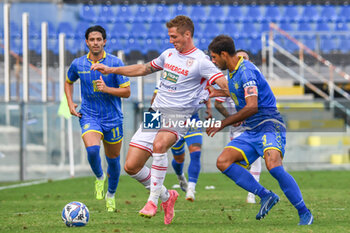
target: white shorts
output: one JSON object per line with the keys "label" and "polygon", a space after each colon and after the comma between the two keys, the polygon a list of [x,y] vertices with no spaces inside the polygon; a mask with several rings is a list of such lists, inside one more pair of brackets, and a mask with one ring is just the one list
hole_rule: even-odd
{"label": "white shorts", "polygon": [[165,131],[173,133],[176,137],[177,139],[175,143],[185,136],[185,135],[189,129],[189,127],[163,127],[157,130],[155,129],[144,129],[143,127],[143,123],[142,123],[139,128],[133,136],[129,145],[130,146],[136,147],[149,152],[149,153],[153,154],[153,143],[156,136],[159,131]]}

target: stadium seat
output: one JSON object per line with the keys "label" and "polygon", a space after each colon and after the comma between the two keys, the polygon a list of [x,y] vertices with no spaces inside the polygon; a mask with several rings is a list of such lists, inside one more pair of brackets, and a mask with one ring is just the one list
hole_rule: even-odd
{"label": "stadium seat", "polygon": [[245,16],[242,9],[242,6],[236,5],[230,5],[226,17],[225,22],[241,22],[245,21]]}
{"label": "stadium seat", "polygon": [[346,5],[342,6],[338,16],[338,20],[340,20],[349,22],[350,20],[350,5]]}
{"label": "stadium seat", "polygon": [[212,22],[204,25],[204,29],[196,35],[198,37],[213,38],[219,34],[221,34],[221,31],[217,23],[213,22]]}
{"label": "stadium seat", "polygon": [[74,38],[75,36],[75,34],[72,26],[70,22],[60,22],[58,25],[57,32],[58,36],[60,33],[65,33],[67,39],[68,38]]}
{"label": "stadium seat", "polygon": [[301,16],[301,20],[305,22],[317,22],[319,19],[319,13],[317,7],[318,6],[312,5],[307,5],[303,7],[303,11]]}
{"label": "stadium seat", "polygon": [[345,21],[337,21],[335,26],[335,30],[338,31],[348,31],[348,29],[347,22]]}
{"label": "stadium seat", "polygon": [[299,6],[293,5],[287,5],[286,7],[285,5],[285,10],[281,19],[282,22],[297,22],[301,19],[300,18]]}
{"label": "stadium seat", "polygon": [[85,21],[92,22],[96,22],[97,20],[97,16],[95,8],[93,5],[83,5],[80,9],[80,18]]}
{"label": "stadium seat", "polygon": [[223,33],[228,35],[235,39],[236,38],[240,37],[240,30],[241,32],[240,28],[241,24],[239,23],[225,23],[224,26],[222,33],[223,31]]}
{"label": "stadium seat", "polygon": [[47,22],[48,26],[48,37],[51,38],[58,38],[57,31],[55,25],[50,21]]}
{"label": "stadium seat", "polygon": [[350,53],[350,37],[348,36],[342,36],[344,37],[340,37],[339,41],[338,48],[342,53],[346,54]]}
{"label": "stadium seat", "polygon": [[192,9],[190,13],[191,18],[193,21],[194,22],[206,22],[207,17],[206,14],[205,7],[200,4],[199,4],[192,6]]}
{"label": "stadium seat", "polygon": [[248,38],[258,38],[260,35],[257,30],[254,23],[252,22],[244,22],[242,25],[240,32],[241,37]]}
{"label": "stadium seat", "polygon": [[247,40],[244,38],[239,38],[234,40],[236,50],[237,49],[245,49],[245,50],[249,48],[249,46]]}
{"label": "stadium seat", "polygon": [[22,39],[20,38],[12,38],[10,41],[10,47],[11,51],[19,55],[22,55]]}
{"label": "stadium seat", "polygon": [[150,23],[152,20],[152,16],[150,12],[149,7],[147,4],[144,4],[140,5],[136,5],[137,10],[136,11],[134,15],[134,20],[135,22],[144,23]]}
{"label": "stadium seat", "polygon": [[242,48],[242,49],[246,49],[252,53],[254,55],[256,55],[261,51],[262,47],[262,43],[260,38],[255,38],[257,39],[248,39],[247,42],[246,48]]}
{"label": "stadium seat", "polygon": [[295,31],[294,26],[291,22],[287,22],[286,21],[284,22],[280,22],[282,23],[278,26],[285,31]]}
{"label": "stadium seat", "polygon": [[168,38],[168,33],[167,28],[166,28],[164,23],[162,22],[152,22],[149,27],[147,34],[148,34],[148,37],[152,38],[163,39]]}
{"label": "stadium seat", "polygon": [[97,20],[100,22],[107,22],[114,23],[116,21],[116,17],[112,7],[111,5],[101,5],[100,8],[98,18]]}
{"label": "stadium seat", "polygon": [[308,21],[304,21],[302,20],[298,22],[297,30],[300,31],[308,32],[313,31],[314,31],[314,30],[312,26],[313,23],[309,23]]}
{"label": "stadium seat", "polygon": [[129,22],[129,23],[134,21],[134,15],[131,9],[131,6],[127,5],[120,5],[118,12],[117,10],[116,18],[116,22],[119,22],[124,23]]}
{"label": "stadium seat", "polygon": [[316,25],[316,30],[319,31],[331,31],[329,26],[327,22],[322,21],[318,21]]}
{"label": "stadium seat", "polygon": [[131,27],[128,23],[122,22],[117,22],[119,23],[115,23],[111,31],[111,37],[114,37],[118,39],[122,38],[124,39],[129,37],[129,27]]}
{"label": "stadium seat", "polygon": [[177,16],[178,15],[183,15],[190,16],[188,12],[188,10],[187,5],[182,4],[184,3],[180,3],[176,5],[174,5],[174,10],[172,16],[173,17]]}
{"label": "stadium seat", "polygon": [[225,21],[226,17],[225,13],[224,12],[224,6],[220,5],[221,4],[217,4],[215,5],[209,5],[209,13],[206,21],[209,22],[223,23]]}
{"label": "stadium seat", "polygon": [[211,39],[207,38],[200,38],[199,40],[198,38],[197,48],[202,49],[200,50],[206,51],[208,50],[208,46],[211,41]]}
{"label": "stadium seat", "polygon": [[126,50],[124,50],[126,55],[130,61],[131,60],[134,63],[139,60],[143,60],[144,59],[143,54],[144,50],[144,46],[140,43],[140,41],[136,39],[130,38],[127,42],[125,46]]}
{"label": "stadium seat", "polygon": [[165,40],[160,40],[160,51],[162,51],[162,52],[169,48],[174,48],[173,44],[170,43],[169,39],[163,39]]}
{"label": "stadium seat", "polygon": [[65,42],[66,49],[71,55],[75,55],[80,51],[82,46],[81,47],[82,40],[80,39],[67,39]]}
{"label": "stadium seat", "polygon": [[248,9],[245,16],[245,21],[259,22],[259,23],[263,21],[262,12],[262,7],[257,5],[250,5],[252,6],[248,6]]}
{"label": "stadium seat", "polygon": [[50,51],[55,55],[58,55],[59,51],[59,44],[58,39],[52,38],[53,39],[49,39],[47,43],[48,49]]}
{"label": "stadium seat", "polygon": [[153,51],[156,51],[158,54],[162,52],[162,51],[159,50],[159,46],[156,39],[150,38],[146,38],[145,43],[144,41],[144,45],[143,54],[147,54]]}
{"label": "stadium seat", "polygon": [[310,49],[314,51],[316,50],[317,46],[317,41],[316,36],[308,35],[302,35],[301,38],[302,43]]}
{"label": "stadium seat", "polygon": [[265,15],[264,16],[264,20],[270,21],[273,22],[279,22],[281,19],[281,13],[279,7],[279,6],[274,5],[270,5],[266,7]]}
{"label": "stadium seat", "polygon": [[144,39],[148,36],[147,31],[145,24],[146,23],[138,22],[134,22],[131,27],[130,32],[129,30],[130,37],[132,37],[140,39]]}
{"label": "stadium seat", "polygon": [[320,39],[320,48],[322,53],[327,54],[331,53],[337,50],[338,49],[338,45],[337,44],[338,40],[329,36],[321,36]]}
{"label": "stadium seat", "polygon": [[75,34],[75,38],[85,39],[85,34],[86,30],[90,27],[90,23],[89,23],[85,21],[79,21],[76,27]]}
{"label": "stadium seat", "polygon": [[157,4],[155,7],[155,9],[152,18],[152,22],[159,22],[163,23],[163,24],[169,20],[170,20],[171,17],[169,9],[169,6],[165,4]]}
{"label": "stadium seat", "polygon": [[335,7],[332,5],[324,5],[326,6],[322,6],[319,20],[325,22],[335,22],[337,19],[338,18]]}
{"label": "stadium seat", "polygon": [[15,22],[11,21],[10,24],[10,34],[11,38],[22,38],[22,31],[21,26],[16,24]]}

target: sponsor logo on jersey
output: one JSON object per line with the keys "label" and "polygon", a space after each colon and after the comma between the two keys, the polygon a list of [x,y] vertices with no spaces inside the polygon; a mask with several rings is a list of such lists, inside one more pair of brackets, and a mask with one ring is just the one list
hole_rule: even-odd
{"label": "sponsor logo on jersey", "polygon": [[178,67],[177,66],[166,63],[164,65],[164,69],[168,69],[182,75],[187,76],[189,72],[188,70]]}
{"label": "sponsor logo on jersey", "polygon": [[177,88],[178,87],[174,86],[167,85],[162,82],[161,82],[159,86],[160,88],[163,87],[166,89],[167,89],[168,92],[172,92],[175,93],[177,89]]}
{"label": "sponsor logo on jersey", "polygon": [[190,58],[191,59],[188,59],[186,63],[187,67],[191,67],[194,62],[194,59]]}
{"label": "sponsor logo on jersey", "polygon": [[250,86],[256,86],[256,82],[252,80],[253,81],[249,81],[243,84],[243,88]]}
{"label": "sponsor logo on jersey", "polygon": [[89,74],[91,72],[89,71],[78,71],[78,74]]}
{"label": "sponsor logo on jersey", "polygon": [[163,77],[164,79],[174,83],[178,83],[177,82],[179,75],[166,71],[163,72]]}
{"label": "sponsor logo on jersey", "polygon": [[90,127],[90,123],[88,123],[84,125],[83,128],[84,129],[88,129]]}

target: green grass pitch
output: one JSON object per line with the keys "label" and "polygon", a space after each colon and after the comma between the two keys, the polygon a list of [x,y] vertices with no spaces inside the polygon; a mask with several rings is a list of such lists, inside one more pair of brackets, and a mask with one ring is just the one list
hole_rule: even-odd
{"label": "green grass pitch", "polygon": [[[113,213],[106,212],[104,200],[96,200],[93,195],[94,177],[87,177],[56,181],[24,187],[0,190],[0,232],[124,232],[245,232],[346,232],[350,232],[350,171],[305,171],[303,172],[291,172],[301,188],[305,202],[315,217],[313,226],[297,226],[299,219],[296,211],[283,194],[277,183],[266,171],[261,174],[261,183],[279,195],[281,200],[262,221],[255,220],[255,216],[259,210],[260,204],[246,204],[245,200],[247,193],[222,174],[218,173],[201,174],[197,188],[196,200],[192,203],[185,200],[185,193],[178,189],[180,195],[175,207],[176,215],[172,224],[167,226],[163,222],[164,213],[159,210],[154,218],[146,219],[139,216],[138,211],[145,205],[149,192],[129,176],[121,176],[117,193],[117,211]],[[61,212],[64,206],[71,201],[80,201],[86,204],[90,211],[90,220],[87,226],[79,228],[67,228],[61,220]],[[166,177],[165,184],[168,188],[177,183],[175,175],[171,174]],[[205,186],[215,186],[215,189],[205,189]],[[0,186],[5,186],[10,184],[0,183]]]}

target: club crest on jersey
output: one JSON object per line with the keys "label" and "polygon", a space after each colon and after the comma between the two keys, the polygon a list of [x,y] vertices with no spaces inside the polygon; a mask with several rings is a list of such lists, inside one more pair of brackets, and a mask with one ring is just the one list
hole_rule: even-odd
{"label": "club crest on jersey", "polygon": [[168,57],[172,56],[172,52],[171,51],[168,55]]}
{"label": "club crest on jersey", "polygon": [[188,59],[186,63],[187,67],[191,67],[194,62],[194,59],[190,58],[191,59]]}
{"label": "club crest on jersey", "polygon": [[163,77],[164,79],[174,83],[177,83],[178,77],[179,79],[179,75],[166,71],[163,72]]}
{"label": "club crest on jersey", "polygon": [[90,127],[90,123],[88,123],[84,125],[83,128],[84,129],[88,129]]}

